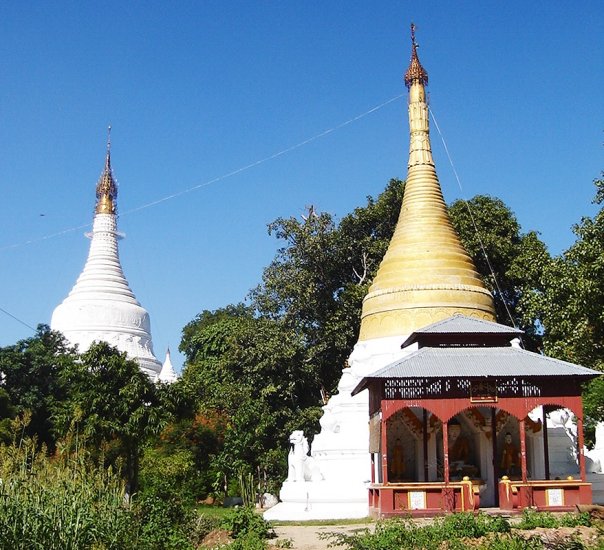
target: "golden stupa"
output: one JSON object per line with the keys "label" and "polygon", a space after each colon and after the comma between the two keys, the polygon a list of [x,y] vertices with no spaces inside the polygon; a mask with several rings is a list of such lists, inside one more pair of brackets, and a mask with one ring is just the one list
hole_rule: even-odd
{"label": "golden stupa", "polygon": [[409,90],[409,102],[410,146],[408,172],[400,215],[389,246],[363,304],[359,341],[383,337],[407,335],[420,328],[458,313],[474,318],[495,321],[495,312],[492,296],[485,287],[471,259],[463,247],[450,221],[433,161],[429,133],[429,116],[425,88],[428,82],[428,75],[418,59],[414,28],[412,24],[412,52],[410,65],[405,75],[405,83]]}

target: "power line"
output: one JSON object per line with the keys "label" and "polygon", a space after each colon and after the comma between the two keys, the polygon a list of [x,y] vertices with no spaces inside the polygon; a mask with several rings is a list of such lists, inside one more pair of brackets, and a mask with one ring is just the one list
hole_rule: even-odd
{"label": "power line", "polygon": [[508,316],[514,328],[518,328],[512,315],[504,296],[484,245],[469,203],[463,196],[464,192],[460,178],[455,167],[444,137],[441,131],[434,114],[431,108],[429,106],[429,111],[442,142],[447,156],[462,195],[462,199],[468,212],[475,232],[482,252],[485,259],[498,292],[501,297]]}
{"label": "power line", "polygon": [[0,307],[0,311],[18,322],[28,328],[34,332],[36,332],[36,329],[31,326],[6,310]]}
{"label": "power line", "polygon": [[[220,176],[177,192],[120,213],[120,217],[137,212],[176,198],[210,185],[217,183],[230,177],[234,176],[291,152],[328,135],[365,117],[402,98],[406,94],[402,93],[395,96],[377,105],[362,113],[293,145],[285,148],[268,156],[243,166]],[[92,224],[88,223],[66,229],[37,238],[0,247],[0,252],[10,249],[28,245],[46,240],[89,227]]]}

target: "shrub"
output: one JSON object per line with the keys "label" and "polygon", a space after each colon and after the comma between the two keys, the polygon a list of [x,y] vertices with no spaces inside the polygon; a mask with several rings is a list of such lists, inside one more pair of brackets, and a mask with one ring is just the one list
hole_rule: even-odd
{"label": "shrub", "polygon": [[192,521],[190,525],[189,539],[194,547],[198,547],[207,535],[214,530],[219,528],[221,523],[221,519],[217,517],[202,513],[199,513]]}
{"label": "shrub", "polygon": [[249,507],[242,507],[233,510],[222,520],[222,527],[229,532],[232,537],[236,539],[244,537],[249,534],[253,534],[262,539],[273,538],[275,535],[270,523],[263,519],[264,518]]}
{"label": "shrub", "polygon": [[15,549],[44,548],[48,550],[64,550],[85,548],[112,549],[137,549],[139,529],[129,506],[125,504],[125,491],[123,481],[110,470],[94,468],[85,458],[84,453],[74,456],[66,453],[50,459],[43,449],[38,452],[35,441],[25,439],[20,445],[4,446],[0,448],[0,547]]}
{"label": "shrub", "polygon": [[557,517],[548,512],[540,512],[530,509],[524,509],[521,520],[516,527],[520,529],[531,530],[537,528],[551,528],[566,527],[591,526],[591,519],[589,513],[568,513]]}
{"label": "shrub", "polygon": [[544,548],[542,541],[537,537],[532,537],[526,538],[513,534],[496,534],[495,536],[484,542],[478,547],[478,550],[540,550]]}
{"label": "shrub", "polygon": [[150,550],[186,550],[194,548],[188,538],[192,522],[192,514],[188,511],[177,501],[173,499],[164,499],[154,496],[142,496],[139,501],[135,500],[138,520],[141,526],[140,547]]}
{"label": "shrub", "polygon": [[232,544],[228,546],[230,550],[265,550],[267,546],[266,539],[258,534],[254,532],[249,532],[234,540]]}
{"label": "shrub", "polygon": [[461,513],[447,516],[443,518],[436,518],[432,525],[418,526],[408,519],[396,519],[384,521],[377,524],[373,533],[366,530],[358,534],[351,535],[330,533],[327,537],[334,540],[336,544],[342,545],[352,550],[396,550],[420,548],[427,550],[440,550],[446,540],[449,550],[462,550],[467,548],[466,540],[482,537],[491,533],[504,534],[510,532],[510,524],[503,518],[494,518],[483,514]]}
{"label": "shrub", "polygon": [[195,515],[177,498],[167,498],[160,494],[150,492],[127,499],[123,480],[110,469],[96,467],[81,447],[74,456],[65,450],[49,458],[42,447],[39,451],[35,441],[25,439],[18,445],[0,446],[0,549],[27,550],[41,548],[47,550],[77,550],[91,548],[98,550],[188,550],[197,542],[200,524],[194,521]]}

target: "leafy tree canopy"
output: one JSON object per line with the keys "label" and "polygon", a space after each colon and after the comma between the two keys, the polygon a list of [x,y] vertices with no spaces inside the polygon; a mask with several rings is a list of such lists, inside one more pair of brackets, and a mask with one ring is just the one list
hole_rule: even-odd
{"label": "leafy tree canopy", "polygon": [[27,427],[27,433],[31,436],[36,435],[40,443],[44,443],[52,450],[55,444],[54,428],[50,412],[56,402],[60,401],[65,394],[58,381],[58,375],[61,370],[72,364],[77,356],[74,349],[70,348],[60,333],[53,331],[46,325],[38,325],[36,336],[22,340],[11,346],[0,348],[0,372],[2,376],[1,383],[18,415],[29,411],[31,419]]}
{"label": "leafy tree canopy", "polygon": [[308,364],[304,361],[302,339],[296,332],[286,327],[281,320],[255,316],[251,308],[236,306],[213,312],[203,312],[185,328],[181,349],[191,355],[183,374],[183,384],[197,394],[201,417],[222,419],[217,425],[224,447],[217,457],[217,469],[233,476],[241,467],[260,466],[273,470],[283,466],[284,456],[280,456],[276,466],[270,453],[277,439],[286,440],[291,421],[304,415],[303,411],[319,402],[319,386]]}
{"label": "leafy tree canopy", "polygon": [[451,204],[449,211],[453,225],[460,237],[463,245],[472,258],[486,286],[491,292],[494,298],[497,319],[500,323],[517,326],[525,331],[524,344],[528,349],[535,350],[541,346],[539,317],[528,313],[521,305],[522,297],[527,293],[540,292],[542,288],[541,272],[551,259],[545,245],[534,231],[523,234],[514,213],[500,199],[483,195],[478,195],[468,201],[458,200]]}
{"label": "leafy tree canopy", "polygon": [[79,361],[68,364],[60,371],[60,381],[65,397],[54,405],[53,418],[58,434],[74,434],[84,436],[88,442],[98,449],[104,449],[107,459],[123,458],[125,462],[125,474],[132,492],[136,491],[138,479],[138,467],[140,450],[147,436],[160,430],[165,420],[155,386],[148,376],[141,371],[137,363],[127,358],[125,353],[121,352],[104,342],[94,344],[82,355]]}
{"label": "leafy tree canopy", "polygon": [[[533,307],[543,324],[544,330],[545,352],[553,356],[604,371],[604,207],[593,218],[585,217],[573,229],[577,239],[565,252],[547,265],[542,275],[543,283],[541,292],[532,295],[528,305]],[[597,190],[595,204],[602,204],[604,183],[604,179],[596,179],[595,183]]]}

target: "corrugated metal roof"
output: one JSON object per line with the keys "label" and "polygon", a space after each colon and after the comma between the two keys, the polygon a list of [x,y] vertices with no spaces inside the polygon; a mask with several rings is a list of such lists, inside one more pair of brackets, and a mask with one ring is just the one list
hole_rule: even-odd
{"label": "corrugated metal roof", "polygon": [[513,347],[424,347],[363,378],[351,392],[353,396],[367,388],[369,381],[373,379],[402,378],[480,378],[485,377],[494,378],[561,377],[560,383],[564,385],[564,378],[577,377],[592,378],[602,375],[600,372],[570,363]]}
{"label": "corrugated metal roof", "polygon": [[424,347],[364,378],[419,378],[448,377],[456,378],[463,377],[505,377],[516,376],[523,377],[540,376],[596,376],[602,374],[596,371],[535,353],[512,347]]}
{"label": "corrugated metal roof", "polygon": [[469,317],[458,314],[441,321],[439,321],[417,330],[414,332],[419,334],[430,333],[494,333],[523,334],[522,330],[496,323]]}

